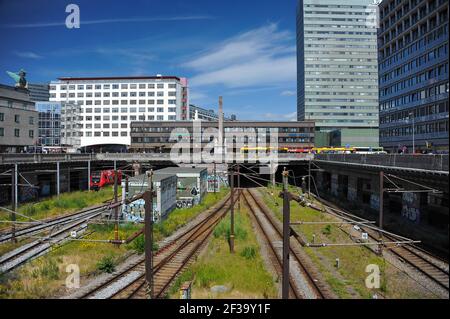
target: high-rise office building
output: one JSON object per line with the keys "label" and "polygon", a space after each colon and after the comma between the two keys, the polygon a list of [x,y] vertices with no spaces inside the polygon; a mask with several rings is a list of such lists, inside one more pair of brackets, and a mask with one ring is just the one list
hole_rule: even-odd
{"label": "high-rise office building", "polygon": [[339,144],[343,146],[348,144],[354,146],[378,146],[378,74],[377,51],[377,32],[375,20],[376,6],[372,5],[373,0],[299,0],[297,11],[297,78],[298,84],[297,111],[298,121],[314,120],[318,131],[339,133],[332,136],[339,136]]}
{"label": "high-rise office building", "polygon": [[380,144],[391,152],[403,151],[412,152],[414,147],[416,152],[429,151],[435,152],[448,151],[449,81],[449,72],[448,68],[449,54],[448,49],[449,5],[448,0],[385,0],[379,5],[380,17],[380,26],[378,38],[379,43],[380,123]]}
{"label": "high-rise office building", "polygon": [[[65,102],[71,105],[78,105],[80,110],[79,116],[75,114],[67,115],[68,118],[78,121],[80,142],[80,147],[85,147],[102,145],[104,151],[104,145],[119,146],[124,147],[130,145],[130,123],[134,121],[162,121],[189,120],[189,109],[187,79],[173,76],[158,76],[99,77],[73,78],[69,77],[61,78],[57,81],[52,81],[50,85],[50,101],[58,101]],[[64,117],[64,106],[62,112]],[[62,134],[66,133],[64,128]]]}

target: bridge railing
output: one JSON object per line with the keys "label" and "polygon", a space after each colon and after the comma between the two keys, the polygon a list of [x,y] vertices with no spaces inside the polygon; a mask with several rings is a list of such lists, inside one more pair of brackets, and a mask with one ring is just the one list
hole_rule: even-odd
{"label": "bridge railing", "polygon": [[315,154],[315,160],[329,161],[334,162],[342,162],[359,164],[383,166],[409,168],[429,170],[442,171],[449,171],[449,155],[426,155],[428,154],[421,155],[417,154],[415,155],[393,154]]}
{"label": "bridge railing", "polygon": [[72,161],[82,161],[95,160],[95,154],[46,154],[38,153],[34,154],[20,153],[4,153],[0,155],[0,164],[33,163],[59,162]]}

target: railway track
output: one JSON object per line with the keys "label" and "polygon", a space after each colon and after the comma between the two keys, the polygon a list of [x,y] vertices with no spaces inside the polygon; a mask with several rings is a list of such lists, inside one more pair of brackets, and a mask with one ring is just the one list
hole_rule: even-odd
{"label": "railway track", "polygon": [[[290,284],[290,297],[300,299],[306,298],[317,299],[328,299],[337,297],[331,291],[329,287],[319,278],[318,274],[311,264],[305,260],[306,255],[301,250],[302,243],[298,235],[291,238],[290,249],[290,254],[293,258],[291,259]],[[281,277],[282,261],[282,247],[281,245],[283,237],[282,227],[280,223],[257,198],[250,190],[243,190],[243,197],[253,216],[255,221],[268,243],[273,256],[271,257],[275,261],[274,266]],[[300,276],[303,280],[299,279]]]}
{"label": "railway track", "polygon": [[[402,261],[428,278],[442,288],[449,292],[449,273],[448,262],[440,258],[413,244],[404,244],[400,245],[386,244],[382,242],[389,241],[396,241],[399,239],[387,234],[383,234],[383,238],[380,240],[379,232],[374,229],[363,226],[360,226],[363,231],[368,233],[368,234],[371,239],[380,243],[395,256]],[[341,216],[346,216],[342,212],[348,214],[352,214],[340,208],[338,209],[334,204],[327,201],[314,195],[315,199],[325,205],[331,207],[332,213]]]}
{"label": "railway track", "polygon": [[0,273],[6,273],[18,267],[26,262],[44,254],[55,244],[61,243],[70,237],[72,231],[78,231],[85,230],[89,220],[102,214],[106,207],[101,206],[84,212],[80,215],[74,215],[68,219],[59,220],[51,225],[40,225],[47,227],[38,229],[27,229],[27,235],[32,236],[43,231],[48,229],[49,233],[47,235],[37,239],[18,248],[4,254],[0,258]]}
{"label": "railway track", "polygon": [[[15,233],[15,237],[18,239],[25,236],[31,236],[45,231],[53,228],[59,226],[70,223],[76,220],[88,217],[99,210],[105,210],[109,205],[109,203],[107,204],[97,206],[73,213],[67,215],[41,221],[43,222],[35,225],[28,226],[16,229]],[[11,240],[13,234],[9,231],[7,232],[0,232],[0,244]]]}
{"label": "railway track", "polygon": [[[153,298],[162,298],[176,278],[194,259],[206,244],[208,239],[215,227],[225,215],[229,208],[229,195],[211,210],[207,217],[190,227],[164,246],[154,254],[153,269]],[[147,283],[145,279],[145,264],[144,255],[135,262],[119,272],[115,274],[102,283],[80,296],[81,299],[147,299]]]}

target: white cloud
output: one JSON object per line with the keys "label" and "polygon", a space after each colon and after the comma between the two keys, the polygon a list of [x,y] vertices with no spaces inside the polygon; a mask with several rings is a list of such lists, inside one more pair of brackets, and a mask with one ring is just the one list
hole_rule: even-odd
{"label": "white cloud", "polygon": [[262,114],[262,117],[265,119],[274,120],[293,121],[297,121],[297,112],[293,112],[285,114],[266,113]]}
{"label": "white cloud", "polygon": [[[117,18],[109,19],[87,20],[80,20],[80,26],[87,25],[97,24],[116,23],[125,23],[148,22],[180,21],[195,20],[210,20],[215,18],[210,16],[204,15],[197,16],[181,16],[165,17],[143,18]],[[63,21],[61,22],[44,22],[40,23],[18,24],[14,24],[0,25],[7,28],[35,28],[44,27],[65,26],[65,22]]]}
{"label": "white cloud", "polygon": [[42,57],[42,56],[30,51],[15,51],[14,54],[22,58],[33,59],[41,59]]}
{"label": "white cloud", "polygon": [[205,94],[201,92],[197,91],[191,91],[193,92],[189,92],[189,96],[190,102],[196,103],[197,102],[208,99],[208,96]]}
{"label": "white cloud", "polygon": [[261,85],[274,85],[296,81],[296,64],[295,45],[291,45],[296,39],[290,32],[278,30],[277,24],[270,24],[263,27],[252,30],[226,40],[212,49],[202,53],[191,61],[186,62],[183,66],[199,72],[189,80],[192,86],[220,84],[233,88]]}
{"label": "white cloud", "polygon": [[298,93],[295,91],[290,90],[286,90],[280,93],[282,94],[279,95],[284,96],[294,96]]}

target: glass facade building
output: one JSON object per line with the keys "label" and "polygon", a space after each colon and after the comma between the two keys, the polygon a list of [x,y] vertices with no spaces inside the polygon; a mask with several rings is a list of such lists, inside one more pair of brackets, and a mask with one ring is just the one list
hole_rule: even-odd
{"label": "glass facade building", "polygon": [[39,113],[38,128],[39,139],[38,144],[44,146],[61,146],[61,103],[57,102],[36,102],[36,109]]}
{"label": "glass facade building", "polygon": [[[298,120],[314,120],[319,131],[329,131],[352,128],[353,139],[345,139],[355,146],[378,146],[378,72],[377,49],[377,30],[375,20],[376,6],[372,5],[372,0],[350,0],[346,1],[332,0],[299,0],[297,10],[297,79],[298,83],[297,110]],[[370,134],[358,134],[361,132],[370,132]],[[367,135],[364,139],[358,136]]]}
{"label": "glass facade building", "polygon": [[412,152],[414,146],[415,152],[448,152],[449,79],[448,62],[448,26],[449,9],[448,0],[385,0],[379,5],[380,17],[380,25],[378,37],[379,51],[380,118],[380,144],[391,152],[403,151]]}

